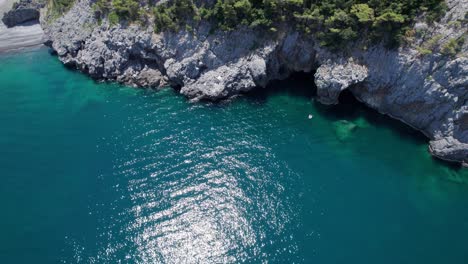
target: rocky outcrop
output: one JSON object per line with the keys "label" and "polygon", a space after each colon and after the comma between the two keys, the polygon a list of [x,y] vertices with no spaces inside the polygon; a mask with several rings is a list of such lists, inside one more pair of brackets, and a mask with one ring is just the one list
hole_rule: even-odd
{"label": "rocky outcrop", "polygon": [[51,23],[44,23],[50,46],[56,51],[59,58],[66,64],[87,73],[97,79],[113,80],[135,86],[157,87],[167,84],[180,87],[181,93],[195,100],[205,99],[214,100],[231,96],[258,87],[266,87],[268,81],[287,78],[293,72],[315,72],[318,98],[321,102],[329,104],[336,103],[341,90],[348,89],[361,101],[373,108],[400,120],[421,131],[431,139],[430,152],[442,159],[468,163],[468,72],[467,43],[463,46],[460,54],[453,57],[442,55],[436,48],[433,54],[421,55],[417,50],[436,35],[438,40],[437,44],[439,48],[451,39],[466,34],[466,27],[454,28],[451,21],[462,20],[468,8],[468,4],[461,1],[448,0],[449,11],[441,23],[429,27],[422,23],[417,24],[418,29],[413,41],[399,50],[389,50],[381,46],[375,46],[368,49],[353,48],[346,54],[333,54],[321,48],[316,41],[289,28],[279,28],[275,38],[243,27],[235,31],[210,33],[210,25],[202,23],[194,32],[185,32],[154,34],[152,27],[142,28],[136,25],[124,26],[97,25],[89,0],[79,0],[67,14]]}
{"label": "rocky outcrop", "polygon": [[368,76],[368,70],[366,66],[361,65],[354,63],[351,59],[343,63],[332,61],[327,61],[318,68],[315,74],[315,83],[317,87],[317,93],[319,101],[324,104],[337,104],[340,93],[352,85],[362,83]]}
{"label": "rocky outcrop", "polygon": [[33,0],[21,0],[20,2],[14,3],[13,7],[10,11],[5,13],[1,21],[8,27],[13,27],[20,24],[27,22],[39,22],[40,14],[40,9],[44,6]]}
{"label": "rocky outcrop", "polygon": [[[42,45],[44,41],[44,33],[39,23],[29,24],[21,24],[21,26],[16,26],[11,28],[7,28],[0,20],[0,53],[9,52],[14,50],[35,48]],[[17,0],[5,0],[7,1],[0,0],[0,17],[3,17],[3,14],[7,12],[12,8],[13,4]]]}
{"label": "rocky outcrop", "polygon": [[398,51],[388,51],[384,52],[380,49],[373,49],[365,54],[364,59],[369,71],[369,76],[366,80],[364,85],[350,88],[357,98],[378,111],[398,119],[423,132],[431,140],[429,149],[433,155],[446,160],[468,162],[468,67],[467,48],[465,43],[462,54],[457,58],[452,58],[439,54],[435,54],[423,57],[410,48],[402,49]]}

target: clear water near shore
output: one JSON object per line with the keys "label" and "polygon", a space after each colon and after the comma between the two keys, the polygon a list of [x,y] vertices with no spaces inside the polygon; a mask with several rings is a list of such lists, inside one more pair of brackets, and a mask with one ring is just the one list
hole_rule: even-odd
{"label": "clear water near shore", "polygon": [[158,91],[128,88],[113,84],[98,84],[81,74],[66,69],[44,50],[0,57],[0,203],[2,210],[0,221],[0,258],[3,263],[157,263],[389,263],[466,263],[468,256],[468,172],[434,160],[427,152],[426,139],[404,125],[364,108],[352,101],[338,107],[328,108],[315,104],[301,79],[278,83],[270,93],[256,92],[222,104],[190,103],[170,89]]}

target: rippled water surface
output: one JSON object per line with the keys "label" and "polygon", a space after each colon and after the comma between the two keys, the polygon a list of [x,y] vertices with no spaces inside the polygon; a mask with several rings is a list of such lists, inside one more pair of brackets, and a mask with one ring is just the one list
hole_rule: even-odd
{"label": "rippled water surface", "polygon": [[257,92],[222,104],[191,103],[170,89],[155,91],[129,88],[111,84],[99,84],[78,73],[67,70],[45,50],[0,57],[0,258],[2,263],[361,263],[468,263],[468,172],[434,161],[426,151],[425,139],[410,129],[351,102],[339,107],[325,108],[311,100],[311,85],[297,79],[276,84],[270,93]]}

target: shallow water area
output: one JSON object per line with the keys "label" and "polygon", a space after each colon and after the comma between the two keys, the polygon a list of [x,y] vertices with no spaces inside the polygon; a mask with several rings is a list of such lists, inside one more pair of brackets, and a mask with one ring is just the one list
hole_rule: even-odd
{"label": "shallow water area", "polygon": [[425,137],[407,127],[345,98],[339,107],[324,107],[315,102],[308,83],[300,78],[277,83],[269,92],[260,90],[224,103],[191,103],[171,89],[153,90],[136,89],[108,83],[98,83],[77,72],[68,70],[44,49],[0,56],[0,204],[2,211],[0,222],[0,259],[5,263],[306,263],[465,263],[468,256],[468,172],[434,159],[429,155]]}

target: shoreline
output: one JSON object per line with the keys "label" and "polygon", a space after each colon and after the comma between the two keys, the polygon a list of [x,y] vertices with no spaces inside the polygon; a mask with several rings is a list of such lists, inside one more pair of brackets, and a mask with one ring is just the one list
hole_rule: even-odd
{"label": "shoreline", "polygon": [[[10,28],[7,28],[0,19],[0,54],[1,53],[20,50],[43,45],[45,39],[44,32],[39,23],[25,23],[25,24]],[[11,9],[13,3],[19,0],[0,0],[0,18],[3,17],[4,13]]]}
{"label": "shoreline", "polygon": [[3,16],[4,13],[10,10],[13,4],[14,3],[19,1],[17,0],[0,0],[0,16]]}

